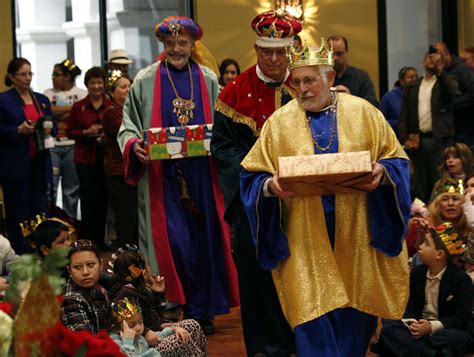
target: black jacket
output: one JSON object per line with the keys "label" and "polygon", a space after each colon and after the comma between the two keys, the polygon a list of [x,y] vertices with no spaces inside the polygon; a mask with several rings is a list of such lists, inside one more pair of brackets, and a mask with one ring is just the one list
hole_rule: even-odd
{"label": "black jacket", "polygon": [[[434,137],[449,137],[455,135],[454,122],[452,107],[455,98],[459,93],[457,83],[454,77],[448,75],[444,73],[437,77],[437,80],[432,90],[431,101],[432,127]],[[403,92],[399,125],[399,137],[402,144],[407,140],[409,134],[418,134],[420,131],[419,127],[418,106],[418,97],[421,83],[423,78],[419,78],[406,84]]]}
{"label": "black jacket", "polygon": [[[470,277],[461,269],[449,263],[442,277],[440,284],[438,302],[438,320],[442,322],[445,328],[453,328],[465,330],[469,329],[472,323],[472,283]],[[410,294],[404,318],[410,318],[421,319],[423,310],[425,303],[425,297],[426,275],[429,268],[425,265],[421,265],[413,269],[410,276]]]}
{"label": "black jacket", "polygon": [[352,95],[357,96],[366,100],[378,108],[379,106],[375,93],[375,90],[372,82],[368,74],[365,70],[348,65],[345,72],[340,78],[336,76],[334,82],[334,86],[341,85],[346,86],[350,91]]}

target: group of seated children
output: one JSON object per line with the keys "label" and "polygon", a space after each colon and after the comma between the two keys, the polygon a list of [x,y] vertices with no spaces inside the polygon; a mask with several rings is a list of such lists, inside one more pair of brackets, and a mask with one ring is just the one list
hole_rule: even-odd
{"label": "group of seated children", "polygon": [[[113,265],[115,281],[109,295],[100,283],[101,273],[100,253],[94,243],[86,240],[77,240],[72,243],[68,256],[69,262],[67,267],[70,277],[64,289],[63,300],[61,308],[61,319],[65,326],[75,331],[87,330],[94,332],[108,328],[114,338],[126,354],[153,356],[177,356],[188,355],[199,356],[205,354],[206,340],[198,323],[193,320],[184,320],[177,323],[166,321],[162,318],[162,311],[165,298],[165,284],[163,278],[151,274],[149,266],[138,250],[133,248],[118,254]],[[121,311],[125,305],[131,309],[121,315],[114,312]],[[134,331],[133,343],[131,338],[132,330]],[[113,302],[112,309],[109,301]]]}
{"label": "group of seated children", "polygon": [[52,250],[64,246],[69,247],[68,258],[69,262],[64,275],[69,278],[63,289],[63,299],[61,305],[61,320],[66,327],[74,331],[89,331],[95,334],[104,329],[108,330],[111,337],[125,354],[135,356],[205,356],[206,346],[206,339],[197,321],[189,319],[176,322],[163,319],[163,311],[166,300],[164,278],[151,273],[149,266],[138,249],[131,247],[113,254],[113,275],[102,272],[100,251],[93,242],[81,239],[70,241],[70,227],[64,222],[53,219],[48,219],[39,224],[30,238],[30,242],[39,256],[44,257]]}

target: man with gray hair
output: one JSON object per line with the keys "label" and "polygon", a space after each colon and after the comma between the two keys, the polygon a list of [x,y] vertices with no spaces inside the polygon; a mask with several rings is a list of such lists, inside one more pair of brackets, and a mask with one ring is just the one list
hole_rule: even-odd
{"label": "man with gray hair", "polygon": [[[250,224],[253,237],[257,245],[256,255],[260,265],[271,272],[284,314],[295,334],[297,356],[365,356],[370,339],[377,326],[377,316],[396,319],[403,315],[408,294],[408,268],[403,239],[410,212],[409,173],[409,162],[394,133],[380,111],[366,101],[351,95],[331,90],[335,75],[332,53],[324,40],[319,50],[306,48],[302,53],[290,52],[291,85],[296,93],[296,99],[274,112],[264,125],[259,139],[242,162],[241,185],[241,196]],[[288,189],[279,177],[279,158],[306,155],[322,156],[329,153],[346,153],[369,150],[372,161],[372,172],[367,176],[361,191],[353,193],[333,193],[323,195],[299,196]]]}
{"label": "man with gray hair", "polygon": [[150,161],[144,146],[142,131],[152,128],[167,128],[171,131],[193,125],[207,126],[213,123],[212,107],[217,97],[218,85],[216,75],[208,67],[201,65],[202,55],[196,45],[203,35],[203,29],[190,18],[182,16],[170,16],[155,26],[155,34],[165,47],[163,60],[145,68],[138,73],[128,95],[123,112],[123,122],[117,138],[124,156],[126,182],[138,185],[139,248],[147,259],[153,272],[159,272],[166,280],[167,300],[182,305],[187,316],[198,320],[205,334],[215,333],[212,321],[216,315],[228,313],[230,307],[238,305],[237,276],[231,255],[229,229],[222,217],[223,202],[212,160],[209,156],[185,157],[179,149],[187,144],[169,142],[167,146],[171,159]]}
{"label": "man with gray hair", "polygon": [[290,75],[288,68],[285,48],[291,46],[294,36],[301,31],[302,25],[299,20],[285,12],[271,10],[257,15],[251,22],[251,27],[257,33],[254,48],[258,62],[228,84],[221,93],[216,104],[215,121],[211,143],[211,151],[217,167],[225,202],[225,220],[234,228],[233,247],[239,280],[242,323],[246,349],[249,356],[263,355],[270,356],[290,356],[293,346],[293,334],[283,316],[270,273],[261,268],[257,263],[248,221],[241,202],[239,181],[240,163],[254,144],[264,123],[275,110],[292,99],[293,92],[289,85]]}

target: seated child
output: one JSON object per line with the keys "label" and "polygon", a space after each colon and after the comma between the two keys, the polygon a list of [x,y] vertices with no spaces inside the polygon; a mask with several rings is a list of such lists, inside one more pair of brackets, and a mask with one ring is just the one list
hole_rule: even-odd
{"label": "seated child", "polygon": [[382,355],[407,356],[433,356],[437,353],[451,353],[456,356],[464,354],[472,342],[472,335],[467,331],[472,323],[471,312],[472,301],[471,280],[464,271],[451,263],[453,257],[462,254],[465,249],[465,244],[448,223],[443,230],[430,229],[426,231],[423,242],[420,246],[418,251],[422,264],[413,269],[410,276],[410,295],[404,317],[401,321],[384,321],[379,340],[371,346],[371,350]]}
{"label": "seated child", "polygon": [[109,297],[111,301],[115,301],[126,298],[132,299],[136,299],[139,304],[142,308],[144,325],[144,337],[150,346],[154,346],[161,345],[160,352],[164,348],[160,339],[156,332],[161,331],[167,327],[172,327],[185,330],[190,336],[190,341],[184,344],[180,342],[175,338],[167,338],[167,348],[179,351],[185,355],[195,355],[205,351],[206,341],[204,334],[196,320],[188,319],[175,323],[171,323],[163,318],[163,309],[166,299],[164,278],[151,274],[150,268],[144,258],[136,248],[131,248],[118,254],[113,264],[113,271],[118,281],[113,286],[109,291]]}
{"label": "seated child", "polygon": [[68,247],[71,245],[70,234],[70,227],[63,221],[56,219],[47,219],[38,225],[31,237],[31,243],[39,256],[44,258],[48,254],[50,250],[61,247]]}
{"label": "seated child", "polygon": [[[111,313],[112,317],[110,337],[119,345],[121,350],[129,356],[162,356],[155,347],[149,347],[143,335],[144,327],[141,309],[136,300],[125,298],[111,304]],[[162,332],[158,332],[157,336],[162,339],[175,333],[171,328],[165,328]]]}

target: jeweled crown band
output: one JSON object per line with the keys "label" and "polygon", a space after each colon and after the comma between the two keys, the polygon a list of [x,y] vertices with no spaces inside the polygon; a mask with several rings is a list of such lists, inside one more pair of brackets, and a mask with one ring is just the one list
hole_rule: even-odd
{"label": "jeweled crown band", "polygon": [[332,45],[329,49],[328,43],[321,37],[321,46],[318,48],[312,48],[305,44],[302,51],[298,52],[292,47],[287,47],[287,56],[289,61],[288,68],[291,70],[295,68],[308,66],[321,65],[333,66],[334,63]]}
{"label": "jeweled crown band", "polygon": [[257,36],[256,39],[255,44],[260,47],[265,48],[278,48],[291,46],[293,39],[291,38],[271,38],[261,37]]}

